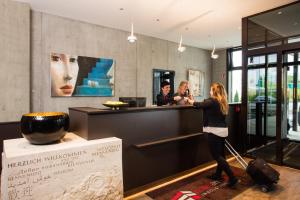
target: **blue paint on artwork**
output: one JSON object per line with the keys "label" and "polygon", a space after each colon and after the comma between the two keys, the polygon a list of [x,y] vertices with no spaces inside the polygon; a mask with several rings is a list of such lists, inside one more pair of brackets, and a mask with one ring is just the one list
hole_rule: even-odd
{"label": "blue paint on artwork", "polygon": [[113,91],[112,86],[110,83],[111,76],[107,74],[113,65],[113,60],[111,59],[104,59],[101,58],[96,62],[96,66],[92,68],[91,72],[89,74],[88,72],[88,77],[83,79],[83,85],[77,86],[76,89],[76,96],[112,96]]}
{"label": "blue paint on artwork", "polygon": [[90,81],[98,82],[99,85],[109,85],[110,81],[110,78],[105,79],[91,78],[84,78],[83,83],[83,85],[87,85],[89,84],[89,80]]}

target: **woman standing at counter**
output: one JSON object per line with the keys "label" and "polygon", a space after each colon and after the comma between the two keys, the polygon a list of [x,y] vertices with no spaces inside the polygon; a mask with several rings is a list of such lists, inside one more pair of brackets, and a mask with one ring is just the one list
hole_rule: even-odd
{"label": "woman standing at counter", "polygon": [[228,108],[229,108],[227,100],[227,95],[225,89],[223,85],[219,83],[212,83],[210,91],[210,98],[206,99],[202,102],[194,102],[194,100],[189,100],[189,103],[193,104],[197,108],[202,108],[204,113],[204,126],[203,131],[208,133],[207,135],[208,139],[209,147],[211,153],[213,157],[216,161],[218,165],[215,173],[207,177],[214,180],[222,180],[222,171],[224,170],[227,175],[228,175],[229,179],[228,186],[231,187],[235,186],[237,184],[238,180],[234,175],[230,167],[225,158],[225,154],[224,150],[225,144],[225,139],[228,135],[228,130],[227,125],[225,120],[228,113]]}
{"label": "woman standing at counter", "polygon": [[194,100],[193,96],[190,94],[188,86],[188,81],[181,81],[178,88],[177,93],[174,94],[174,99],[176,104],[179,105],[184,105],[189,104],[189,100]]}

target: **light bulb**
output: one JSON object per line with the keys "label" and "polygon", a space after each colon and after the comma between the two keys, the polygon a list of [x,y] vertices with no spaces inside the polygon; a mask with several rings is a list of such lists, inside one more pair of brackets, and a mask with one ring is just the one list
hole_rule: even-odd
{"label": "light bulb", "polygon": [[216,59],[220,56],[217,54],[213,54],[212,53],[211,58]]}
{"label": "light bulb", "polygon": [[136,36],[132,35],[128,36],[127,40],[131,43],[133,43],[137,40]]}
{"label": "light bulb", "polygon": [[131,32],[130,37],[129,35],[127,39],[130,43],[134,43],[137,39],[137,38],[133,33],[133,22],[131,25]]}
{"label": "light bulb", "polygon": [[186,48],[187,47],[181,46],[179,46],[178,49],[179,52],[184,52]]}
{"label": "light bulb", "polygon": [[184,52],[186,48],[187,47],[182,46],[182,36],[181,34],[180,43],[179,41],[178,51],[180,52]]}
{"label": "light bulb", "polygon": [[220,56],[219,55],[214,53],[215,51],[215,44],[213,50],[211,53],[211,57],[212,59],[216,59]]}

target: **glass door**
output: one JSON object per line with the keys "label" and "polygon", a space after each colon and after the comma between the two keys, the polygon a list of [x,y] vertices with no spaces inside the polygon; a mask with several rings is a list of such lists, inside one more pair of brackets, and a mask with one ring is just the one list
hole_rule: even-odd
{"label": "glass door", "polygon": [[249,69],[248,72],[248,135],[249,143],[252,147],[256,147],[264,144],[263,137],[264,123],[265,125],[264,120],[263,113],[265,105],[265,69]]}
{"label": "glass door", "polygon": [[277,54],[268,54],[270,55],[265,55],[250,57],[248,59],[248,104],[247,137],[247,150],[248,155],[255,157],[260,157],[266,160],[274,162],[276,161],[276,102],[277,94],[276,90],[277,82],[277,72],[276,68],[277,58]]}
{"label": "glass door", "polygon": [[297,52],[289,52],[284,54],[284,60],[283,81],[283,85],[285,89],[284,94],[284,106],[283,111],[284,115],[282,127],[283,156],[283,164],[293,167],[300,168],[300,115],[300,57],[300,53],[296,51]]}

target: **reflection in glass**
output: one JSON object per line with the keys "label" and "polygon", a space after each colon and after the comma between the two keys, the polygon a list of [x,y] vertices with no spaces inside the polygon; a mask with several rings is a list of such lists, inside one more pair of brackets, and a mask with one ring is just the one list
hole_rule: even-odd
{"label": "reflection in glass", "polygon": [[[256,111],[260,108],[261,112],[264,105],[265,99],[265,69],[250,69],[252,70],[248,70],[248,134],[255,135],[259,134],[256,130]],[[262,133],[263,128],[261,131],[260,133]]]}
{"label": "reflection in glass", "polygon": [[266,32],[264,27],[256,23],[251,20],[249,20],[248,23],[248,44],[252,44],[264,42],[265,38],[265,32]]}
{"label": "reflection in glass", "polygon": [[296,53],[286,53],[288,54],[284,54],[284,63],[294,62],[295,58],[294,60],[295,54]]}
{"label": "reflection in glass", "polygon": [[283,122],[288,125],[282,124],[283,129],[282,140],[284,142],[283,159],[284,164],[294,167],[300,168],[299,155],[300,151],[300,147],[299,143],[300,139],[300,101],[300,65],[290,65],[285,68],[285,74],[284,72],[285,79],[284,79],[286,88],[285,93],[286,93],[285,98],[285,105],[286,115]]}
{"label": "reflection in glass", "polygon": [[269,54],[268,57],[268,63],[276,63],[277,61],[277,54]]}
{"label": "reflection in glass", "polygon": [[281,8],[250,17],[248,20],[248,44],[252,46],[258,46],[262,44],[266,44],[269,46],[281,45],[283,41],[290,43],[296,42],[300,42],[300,36],[299,38],[300,32],[299,24],[300,11],[299,13],[300,7],[300,3],[296,3],[286,7]]}
{"label": "reflection in glass", "polygon": [[[297,1],[287,6],[261,13],[248,18],[247,25],[247,34],[248,38],[242,38],[247,44],[244,48],[251,50],[266,48],[262,51],[253,51],[253,53],[266,52],[268,57],[262,56],[247,57],[248,69],[248,75],[247,77],[248,89],[247,138],[247,148],[250,155],[263,158],[268,161],[275,161],[277,156],[277,161],[281,160],[286,165],[300,167],[300,69],[300,51],[289,47],[298,45],[286,45],[289,43],[300,43],[300,2]],[[282,91],[281,108],[277,111],[277,89]],[[284,57],[277,66],[277,55],[272,52],[278,52]],[[281,80],[277,80],[277,70],[282,70],[282,75]],[[281,117],[281,123],[276,125],[276,114]],[[276,143],[276,131],[281,138],[281,142]],[[280,48],[273,48],[281,45],[285,45],[287,49],[281,51]],[[278,88],[277,82],[282,84],[282,88]],[[279,146],[283,148],[281,152],[277,151]],[[277,126],[281,126],[281,132],[279,132]],[[282,160],[281,154],[284,155]]]}
{"label": "reflection in glass", "polygon": [[258,65],[265,64],[265,57],[264,55],[262,56],[256,56],[248,57],[248,64],[249,66],[254,65]]}
{"label": "reflection in glass", "polygon": [[293,82],[294,72],[294,66],[288,66],[287,69],[287,94],[286,98],[287,104],[287,119],[289,123],[289,125],[293,124],[293,100],[294,86]]}
{"label": "reflection in glass", "polygon": [[[253,61],[259,68],[255,69],[251,68],[248,64],[248,109],[247,132],[247,143],[248,153],[252,156],[256,157],[260,157],[266,160],[271,161],[275,161],[276,157],[276,121],[277,83],[277,70],[275,65],[277,61],[277,54],[268,54],[268,65],[264,65],[266,61],[265,56],[261,56],[253,57]],[[248,62],[250,59],[248,57]]]}
{"label": "reflection in glass", "polygon": [[294,38],[289,38],[288,41],[288,43],[291,43],[300,42],[300,37],[292,37]]}
{"label": "reflection in glass", "polygon": [[268,98],[267,103],[267,118],[266,133],[267,137],[271,137],[275,138],[276,136],[276,101],[277,95],[276,91],[277,81],[277,74],[276,67],[270,67],[272,68],[268,68],[267,83],[267,94]]}
{"label": "reflection in glass", "polygon": [[[249,154],[256,157],[260,157],[266,160],[271,161],[275,161],[276,157],[276,110],[277,94],[276,90],[277,78],[277,71],[276,67],[272,67],[269,65],[263,65],[258,69],[248,68],[248,110],[247,131],[248,135],[247,139],[248,143]],[[268,54],[268,61],[272,62],[273,64],[276,63],[277,55],[275,54]]]}
{"label": "reflection in glass", "polygon": [[269,47],[281,45],[283,43],[280,41],[276,41],[274,42],[268,42],[267,45]]}

